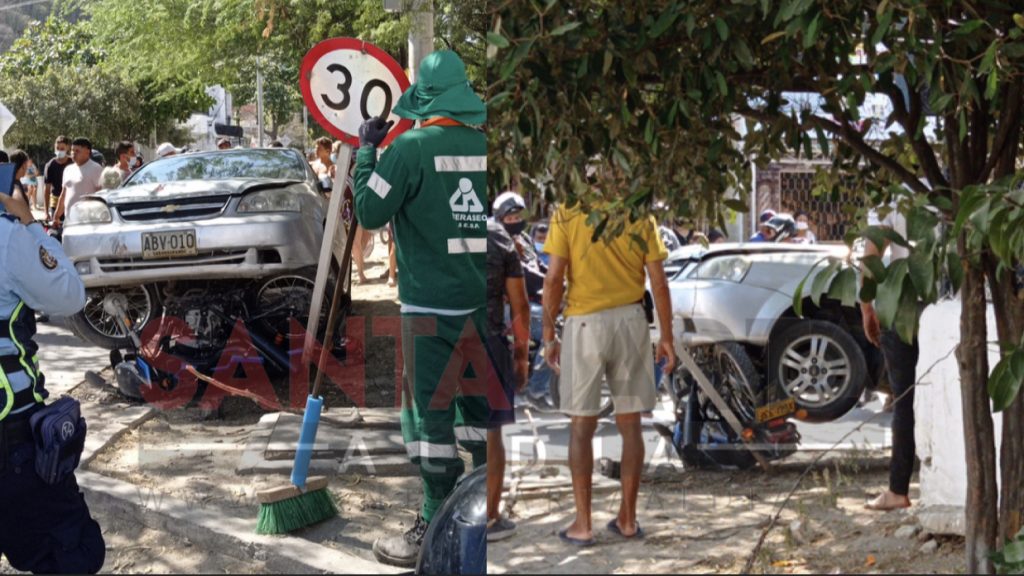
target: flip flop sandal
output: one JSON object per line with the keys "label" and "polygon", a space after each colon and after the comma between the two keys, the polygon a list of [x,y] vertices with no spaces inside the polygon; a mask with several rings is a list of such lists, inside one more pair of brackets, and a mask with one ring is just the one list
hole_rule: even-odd
{"label": "flip flop sandal", "polygon": [[617,518],[610,521],[607,525],[607,529],[614,534],[625,539],[643,539],[644,533],[642,528],[639,522],[636,522],[636,531],[633,535],[627,536],[623,534],[617,523]]}
{"label": "flip flop sandal", "polygon": [[570,537],[567,533],[568,527],[558,532],[559,538],[564,542],[571,545],[579,547],[589,547],[595,545],[596,541],[593,537],[587,540]]}

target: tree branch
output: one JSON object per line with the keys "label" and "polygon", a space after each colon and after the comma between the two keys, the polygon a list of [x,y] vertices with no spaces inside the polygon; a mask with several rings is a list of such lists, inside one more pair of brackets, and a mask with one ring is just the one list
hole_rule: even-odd
{"label": "tree branch", "polygon": [[986,180],[1001,158],[1005,157],[1007,146],[1012,145],[1015,154],[1017,145],[1019,144],[1020,132],[1021,108],[1020,103],[1022,96],[1022,83],[1020,79],[1015,79],[1008,87],[1005,95],[1002,101],[1004,105],[999,118],[999,129],[993,142],[990,155],[981,172],[980,179]]}
{"label": "tree branch", "polygon": [[891,172],[916,192],[925,194],[930,192],[929,188],[914,174],[896,160],[882,153],[866,143],[861,135],[855,131],[847,124],[841,124],[812,114],[809,118],[811,123],[838,136],[852,148],[872,163]]}
{"label": "tree branch", "polygon": [[920,95],[917,91],[912,91],[909,95],[910,108],[905,107],[903,92],[891,81],[879,82],[879,85],[891,100],[894,108],[894,115],[897,121],[903,128],[930,184],[934,188],[948,188],[948,182],[939,165],[933,148],[927,141],[923,133],[918,131],[918,126],[921,121],[922,109]]}

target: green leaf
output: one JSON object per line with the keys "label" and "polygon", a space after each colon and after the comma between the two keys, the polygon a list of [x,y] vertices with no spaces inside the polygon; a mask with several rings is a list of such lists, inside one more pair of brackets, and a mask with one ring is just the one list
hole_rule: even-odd
{"label": "green leaf", "polygon": [[609,221],[609,216],[604,215],[599,223],[595,227],[594,231],[591,238],[591,243],[596,243],[601,237],[608,225]]}
{"label": "green leaf", "polygon": [[887,273],[886,268],[881,258],[876,255],[869,255],[860,260],[869,273],[871,278],[880,283],[884,281]]}
{"label": "green leaf", "polygon": [[769,43],[773,41],[786,36],[787,32],[784,30],[780,31],[774,32],[766,36],[762,39],[761,44],[764,45]]}
{"label": "green leaf", "polygon": [[509,41],[505,37],[498,33],[492,31],[488,31],[486,36],[488,43],[501,49],[508,48],[510,45]]}
{"label": "green leaf", "polygon": [[886,328],[892,327],[900,301],[900,296],[904,289],[904,283],[908,270],[908,264],[906,259],[899,259],[892,263],[888,269],[886,281],[879,284],[877,292],[875,305],[880,322]]}
{"label": "green leaf", "polygon": [[727,208],[736,212],[744,213],[750,211],[747,203],[740,199],[732,198],[728,198],[723,201],[723,203]]}
{"label": "green leaf", "polygon": [[908,259],[908,269],[909,275],[917,293],[926,301],[930,301],[933,293],[936,292],[935,266],[930,254],[918,251],[914,251]]}
{"label": "green leaf", "polygon": [[650,29],[648,33],[652,39],[660,36],[673,24],[678,16],[678,12],[672,8],[664,11]]}
{"label": "green leaf", "polygon": [[829,259],[826,257],[814,263],[801,281],[797,286],[793,296],[793,309],[797,317],[803,317],[802,307],[805,296],[804,291],[806,283],[812,276],[815,272],[818,266]]}
{"label": "green leaf", "polygon": [[999,412],[1005,409],[1012,403],[1019,391],[1022,381],[1014,377],[1010,367],[1012,356],[1007,356],[1000,361],[995,368],[989,378],[988,387],[989,396],[993,399],[993,411]]}
{"label": "green leaf", "polygon": [[988,75],[986,83],[985,98],[991,100],[995,97],[999,87],[999,78],[998,71],[993,68]]}
{"label": "green leaf", "polygon": [[819,306],[822,295],[824,295],[836,272],[841,265],[841,262],[837,261],[831,263],[814,278],[811,288],[811,300],[817,306]]}
{"label": "green leaf", "polygon": [[814,127],[818,141],[819,147],[823,156],[828,157],[830,153],[830,147],[829,140],[826,135],[823,129],[819,126],[815,125]]}
{"label": "green leaf", "polygon": [[888,9],[879,17],[878,24],[870,40],[872,46],[879,44],[887,32],[889,27],[891,24],[894,14],[894,10]]}
{"label": "green leaf", "polygon": [[947,269],[954,292],[958,292],[963,283],[965,274],[959,254],[954,251],[949,251],[947,254]]}
{"label": "green leaf", "polygon": [[741,37],[736,37],[732,45],[734,53],[742,66],[749,69],[749,68],[753,67],[754,63],[753,57],[750,49],[745,40]]}
{"label": "green leaf", "polygon": [[851,307],[857,304],[857,275],[853,267],[847,267],[841,271],[836,276],[831,285],[828,292],[829,298],[840,301],[842,305]]}
{"label": "green leaf", "polygon": [[602,70],[602,76],[606,76],[611,67],[614,58],[613,54],[610,49],[605,49]]}
{"label": "green leaf", "polygon": [[820,25],[821,13],[819,12],[811,22],[804,35],[803,46],[807,50],[814,45],[817,39]]}
{"label": "green leaf", "polygon": [[918,241],[927,237],[934,237],[935,233],[935,229],[939,222],[938,218],[932,211],[925,207],[915,207],[907,216],[907,229],[908,239]]}
{"label": "green leaf", "polygon": [[1024,14],[1016,13],[1013,16],[1013,21],[1020,29],[1024,29]]}
{"label": "green leaf", "polygon": [[999,40],[994,40],[988,47],[985,52],[978,70],[979,74],[986,74],[992,69],[997,53],[999,44]]}
{"label": "green leaf", "polygon": [[913,341],[918,329],[919,309],[917,296],[911,287],[909,281],[905,281],[903,290],[900,296],[899,304],[893,326],[893,328],[904,342],[909,344]]}
{"label": "green leaf", "polygon": [[878,285],[876,281],[870,278],[866,277],[863,280],[859,296],[861,302],[871,302],[875,300],[877,295],[877,289]]}
{"label": "green leaf", "polygon": [[984,20],[978,19],[973,19],[965,22],[956,29],[953,34],[957,36],[966,36],[971,34],[985,24]]}
{"label": "green leaf", "polygon": [[969,192],[965,192],[961,199],[959,210],[954,225],[952,236],[958,236],[967,220],[971,217],[981,204],[986,201],[986,196],[981,192],[977,190],[972,190]]}
{"label": "green leaf", "polygon": [[560,36],[581,26],[583,22],[577,21],[564,24],[556,28],[550,32],[549,36]]}
{"label": "green leaf", "polygon": [[909,243],[899,234],[890,228],[879,226],[869,226],[861,231],[860,235],[874,244],[881,251],[889,242],[903,247],[909,247]]}
{"label": "green leaf", "polygon": [[[1020,564],[1024,563],[1024,538],[1018,535],[1017,539],[1006,544],[1002,550],[1002,552],[1005,562],[1009,564]],[[1019,23],[1018,25],[1024,26]]]}
{"label": "green leaf", "polygon": [[719,91],[719,95],[723,98],[728,95],[728,86],[726,80],[724,76],[720,71],[716,71],[715,75],[718,86]]}
{"label": "green leaf", "polygon": [[720,39],[724,42],[729,39],[729,29],[727,23],[721,18],[716,18],[714,22],[716,29]]}

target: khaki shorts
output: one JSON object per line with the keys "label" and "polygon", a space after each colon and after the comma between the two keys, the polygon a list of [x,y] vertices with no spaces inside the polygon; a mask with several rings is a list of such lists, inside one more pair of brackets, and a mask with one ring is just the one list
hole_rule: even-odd
{"label": "khaki shorts", "polygon": [[566,317],[562,340],[560,392],[560,411],[573,416],[597,416],[601,411],[602,382],[607,380],[616,414],[624,414],[651,411],[655,407],[657,398],[654,378],[653,355],[647,318],[641,305],[636,304],[585,315]]}

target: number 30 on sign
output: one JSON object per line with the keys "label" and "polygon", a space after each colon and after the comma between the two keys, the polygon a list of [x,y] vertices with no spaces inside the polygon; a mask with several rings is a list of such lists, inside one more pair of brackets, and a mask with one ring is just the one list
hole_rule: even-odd
{"label": "number 30 on sign", "polygon": [[389,55],[378,47],[354,38],[333,38],[317,44],[303,59],[300,75],[300,84],[305,104],[314,118],[332,135],[355,147],[359,146],[358,129],[365,120],[376,115],[396,122],[383,143],[385,147],[398,135],[413,126],[413,121],[396,117],[392,111],[400,96],[411,85],[400,65]]}

